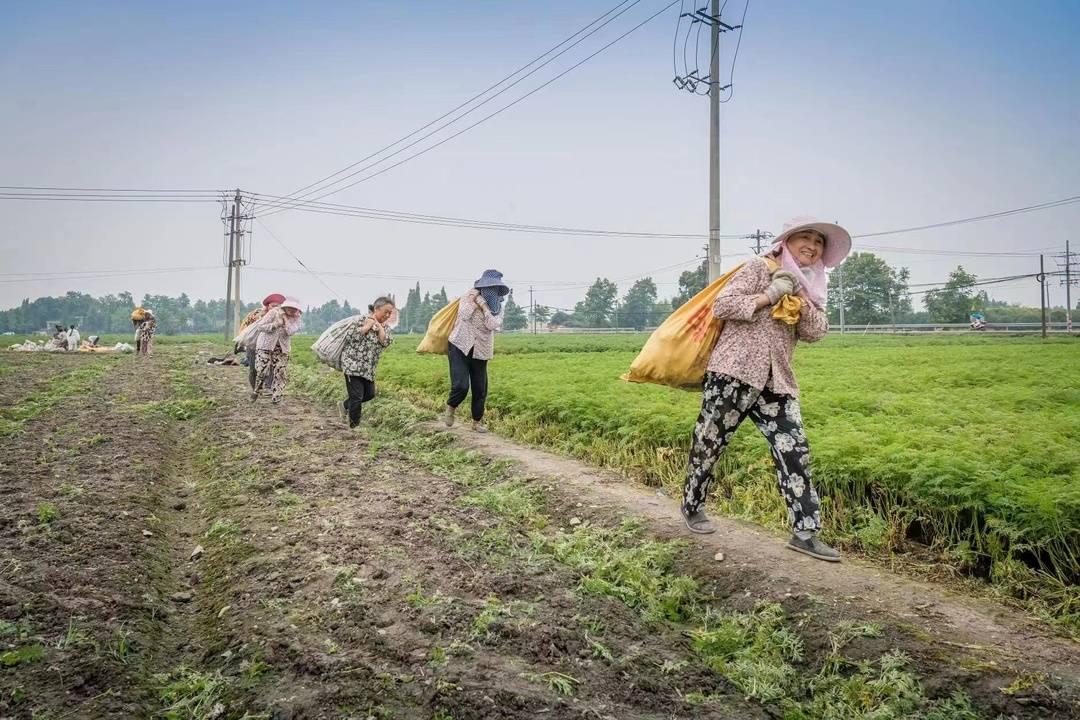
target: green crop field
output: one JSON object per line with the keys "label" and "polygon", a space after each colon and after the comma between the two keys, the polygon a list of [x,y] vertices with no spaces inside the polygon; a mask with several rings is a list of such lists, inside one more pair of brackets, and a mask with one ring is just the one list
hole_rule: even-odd
{"label": "green crop field", "polygon": [[[801,345],[795,356],[804,416],[813,454],[814,479],[822,494],[828,535],[843,546],[878,553],[900,550],[913,540],[931,545],[949,565],[988,578],[1013,595],[1052,597],[1049,614],[1074,620],[1080,615],[1075,589],[1080,569],[1080,342],[1066,338],[833,336],[815,345]],[[545,336],[501,336],[490,369],[490,421],[497,432],[615,468],[677,495],[699,399],[698,393],[621,382],[618,377],[628,366],[645,336]],[[714,496],[722,511],[781,528],[785,515],[774,482],[766,444],[749,422],[740,431],[720,468]],[[416,337],[400,337],[380,364],[378,384],[433,410],[442,407],[448,386],[445,357],[415,354]],[[301,365],[314,363],[305,341],[296,356]]]}
{"label": "green crop field", "polygon": [[[1066,338],[959,336],[907,337],[834,335],[815,345],[799,346],[796,365],[828,538],[844,547],[882,556],[928,544],[937,563],[989,580],[1012,597],[1034,598],[1043,613],[1080,627],[1080,340]],[[616,469],[678,497],[690,433],[698,411],[699,394],[656,386],[628,384],[619,379],[644,341],[645,335],[506,335],[498,337],[496,357],[490,365],[489,421],[498,433]],[[766,443],[747,422],[721,463],[713,496],[715,510],[780,529],[787,517],[776,490]],[[402,336],[387,353],[379,369],[378,386],[433,411],[442,408],[448,387],[445,357],[415,354],[418,336]],[[309,350],[313,337],[294,340],[294,365],[297,382],[316,381],[327,396],[343,395],[340,379],[316,363]],[[214,342],[225,348],[218,337],[160,338],[160,343]]]}

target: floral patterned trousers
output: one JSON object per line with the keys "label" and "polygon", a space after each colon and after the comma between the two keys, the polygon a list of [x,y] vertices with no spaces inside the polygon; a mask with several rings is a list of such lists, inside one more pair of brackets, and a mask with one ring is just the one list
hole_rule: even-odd
{"label": "floral patterned trousers", "polygon": [[812,484],[808,443],[803,428],[798,398],[775,393],[768,388],[761,390],[725,375],[706,373],[701,411],[694,430],[684,491],[684,512],[693,513],[703,508],[713,476],[715,465],[744,419],[748,416],[765,436],[770,445],[776,469],[778,485],[787,505],[789,521],[794,531],[817,532],[820,528],[820,505],[818,495]]}
{"label": "floral patterned trousers", "polygon": [[290,355],[281,351],[280,347],[276,347],[272,350],[256,350],[256,378],[254,392],[257,396],[269,391],[273,402],[278,403],[283,399],[286,380],[286,373]]}

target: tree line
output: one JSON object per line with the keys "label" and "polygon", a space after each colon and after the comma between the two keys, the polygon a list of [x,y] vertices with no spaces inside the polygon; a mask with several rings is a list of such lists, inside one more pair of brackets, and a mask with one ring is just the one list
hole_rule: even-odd
{"label": "tree line", "polygon": [[[922,293],[923,310],[915,310],[907,268],[895,268],[875,254],[855,252],[829,278],[828,314],[831,322],[838,325],[842,298],[847,325],[968,322],[970,312],[981,311],[988,322],[1040,322],[1041,309],[993,300],[978,284],[978,278],[960,266],[951,272],[945,285]],[[168,334],[224,333],[225,300],[193,301],[187,296],[144,295],[138,304],[129,291],[97,298],[71,290],[63,296],[26,299],[17,307],[0,312],[0,331],[25,334],[47,329],[52,323],[77,324],[84,333],[125,333],[131,330],[130,314],[137,304],[154,309],[160,333]],[[518,303],[512,292],[504,304],[503,328],[508,331],[523,330],[535,322],[537,327],[628,328],[639,330],[653,327],[706,286],[707,266],[705,262],[680,274],[677,293],[669,299],[659,299],[656,283],[649,277],[635,281],[620,298],[618,285],[607,278],[597,278],[573,308],[557,308],[539,305],[530,309]],[[451,302],[444,287],[435,292],[423,291],[418,282],[400,306],[399,332],[423,333],[434,314]],[[320,333],[335,321],[365,311],[334,299],[319,306],[307,308],[304,315],[304,332]],[[1057,307],[1047,312],[1050,321],[1065,321],[1065,308]],[[842,297],[839,286],[842,272],[844,289]],[[258,306],[247,304],[243,314]]]}

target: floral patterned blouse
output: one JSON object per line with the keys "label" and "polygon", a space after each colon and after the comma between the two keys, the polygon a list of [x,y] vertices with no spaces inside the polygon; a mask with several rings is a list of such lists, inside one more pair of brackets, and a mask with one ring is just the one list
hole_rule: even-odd
{"label": "floral patterned blouse", "polygon": [[455,326],[447,340],[467,355],[472,351],[474,360],[491,360],[494,352],[494,333],[502,329],[502,314],[493,315],[480,295],[479,290],[471,289],[459,299],[459,309]]}
{"label": "floral patterned blouse", "polygon": [[808,302],[802,302],[799,321],[794,326],[771,318],[772,307],[768,306],[756,310],[757,296],[764,292],[771,282],[772,275],[766,261],[759,257],[748,261],[721,291],[714,305],[714,315],[726,322],[708,363],[707,371],[732,377],[760,390],[767,386],[777,393],[794,397],[799,395],[798,385],[791,368],[791,362],[796,342],[800,340],[816,342],[828,332],[828,322],[825,312]]}
{"label": "floral patterned blouse", "polygon": [[256,347],[257,351],[272,351],[279,348],[282,352],[287,354],[291,352],[291,336],[297,333],[301,327],[302,321],[300,316],[290,317],[280,308],[274,308],[263,316],[256,324],[261,330],[257,338]]}
{"label": "floral patterned blouse", "polygon": [[350,376],[358,376],[370,381],[374,381],[376,367],[383,351],[393,343],[390,328],[386,329],[386,343],[380,341],[377,332],[372,329],[362,335],[360,328],[368,317],[364,315],[358,317],[357,321],[352,325],[347,333],[341,357],[341,365],[343,373]]}

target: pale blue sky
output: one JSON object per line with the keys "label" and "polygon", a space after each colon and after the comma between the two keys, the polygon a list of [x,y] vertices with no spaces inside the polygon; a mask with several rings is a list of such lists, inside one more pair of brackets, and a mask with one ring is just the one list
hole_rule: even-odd
{"label": "pale blue sky", "polygon": [[[148,8],[146,3],[40,3],[6,8],[0,35],[0,185],[201,188],[233,187],[284,195],[353,162],[442,113],[552,46],[614,5],[614,0],[521,2],[195,3]],[[751,4],[735,76],[736,96],[723,110],[722,231],[778,230],[785,218],[801,213],[839,220],[856,233],[935,222],[1080,194],[1080,46],[1080,4],[1072,2],[758,2]],[[707,99],[676,92],[670,81],[677,6],[574,72],[491,121],[418,159],[327,200],[374,207],[525,223],[691,233],[707,229]],[[267,218],[266,224],[313,269],[426,277],[456,293],[485,267],[499,267],[526,301],[530,281],[541,303],[566,307],[584,290],[554,290],[548,283],[626,277],[691,259],[699,252],[699,241],[558,237],[419,226],[292,212]],[[4,273],[208,266],[221,261],[221,227],[216,206],[0,203],[0,241]],[[1060,249],[1080,219],[1080,204],[986,223],[875,239],[878,245],[984,251]],[[224,291],[224,269],[171,275],[0,283],[0,306],[73,288],[97,294],[124,290],[218,298]],[[882,253],[892,263],[910,267],[914,284],[941,281],[958,262],[983,277],[1036,271],[1038,258],[958,258]],[[331,296],[311,277],[251,269],[244,278],[247,301],[280,289],[315,305]],[[664,6],[661,0],[646,0],[516,90],[530,89]],[[388,290],[403,296],[410,281],[325,278],[340,295],[357,304]],[[293,260],[256,224],[253,262],[260,268],[296,268]],[[993,296],[1037,305],[1037,285],[1028,281],[992,290]],[[678,269],[653,274],[664,296],[673,293]],[[729,1],[724,17],[736,22],[744,4]],[[747,243],[731,239],[724,249],[743,253]],[[1063,289],[1054,285],[1051,300],[1063,303]]]}

